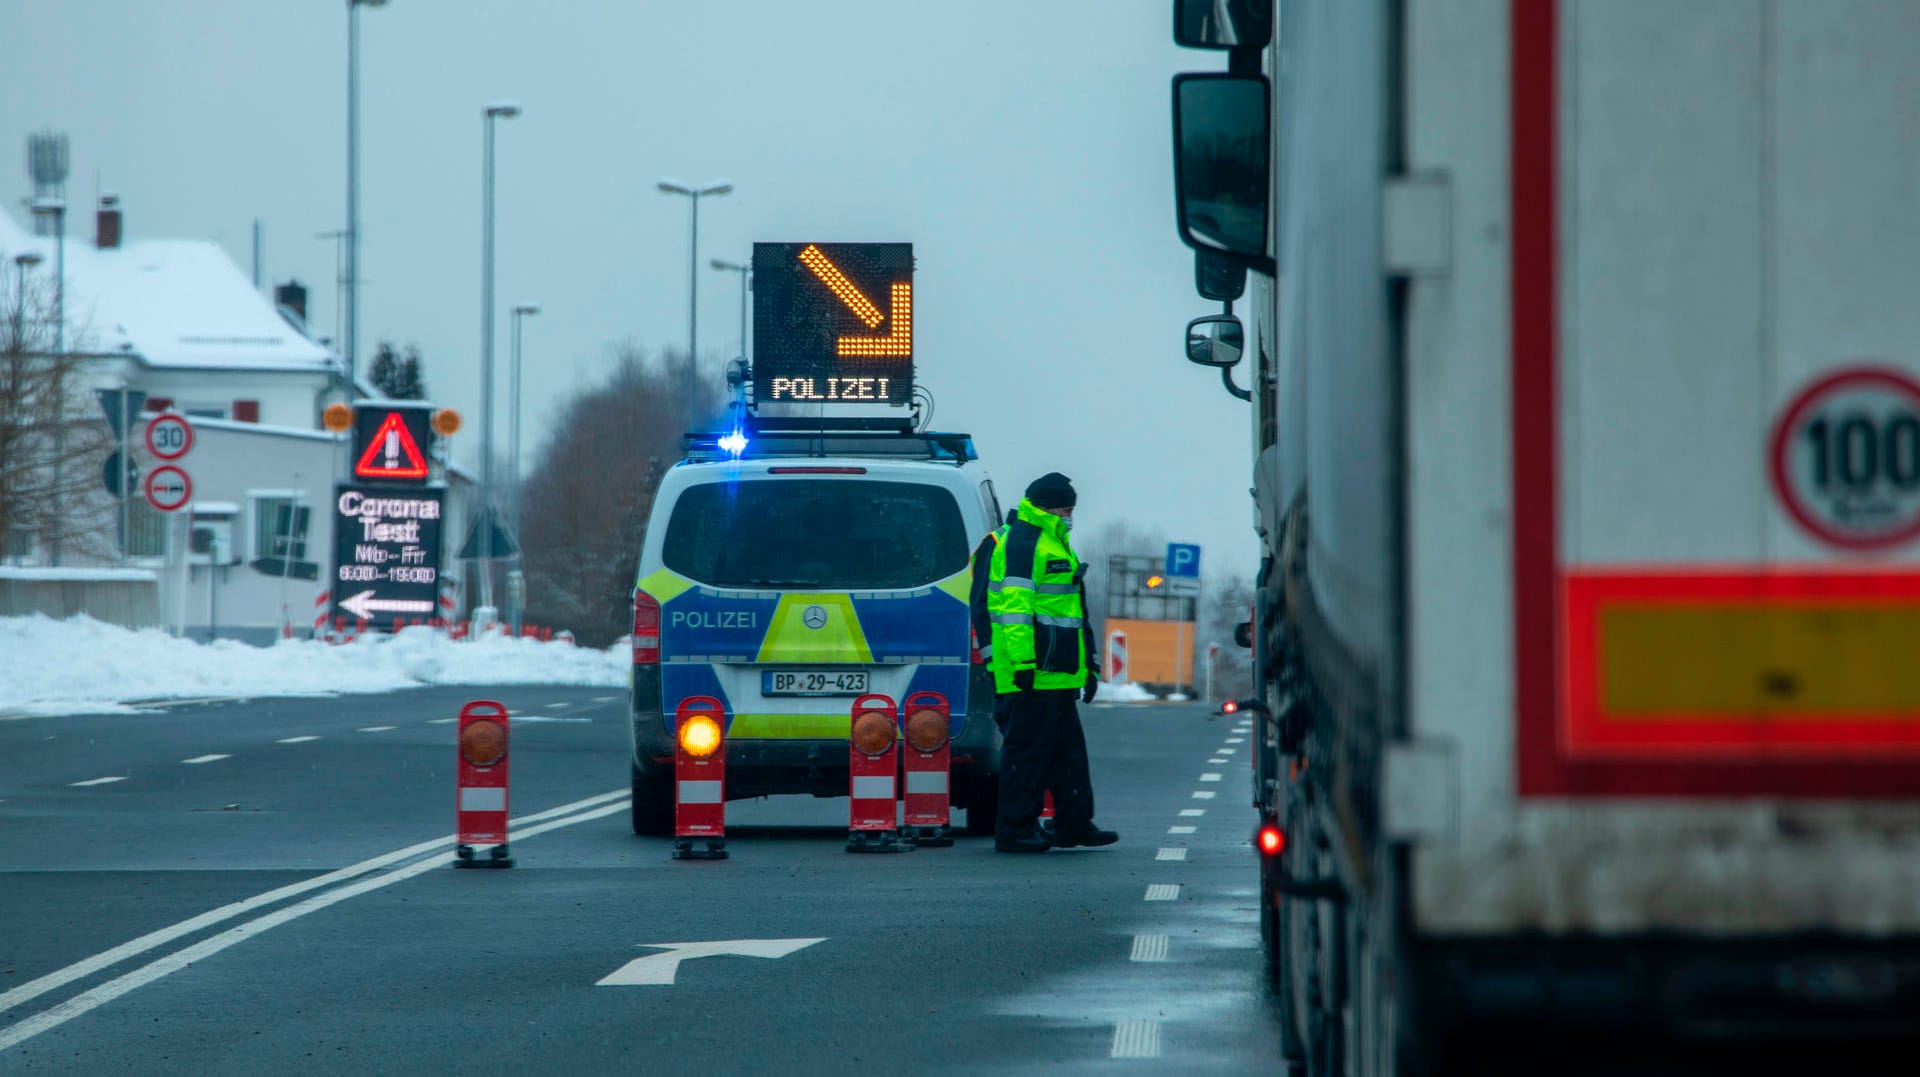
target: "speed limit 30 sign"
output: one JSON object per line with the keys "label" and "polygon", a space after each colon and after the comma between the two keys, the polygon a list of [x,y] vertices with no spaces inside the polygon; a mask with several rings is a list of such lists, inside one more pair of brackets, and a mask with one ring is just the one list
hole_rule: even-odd
{"label": "speed limit 30 sign", "polygon": [[1806,531],[1829,544],[1852,550],[1878,550],[1901,545],[1920,535],[1920,383],[1903,371],[1885,367],[1859,366],[1836,371],[1808,385],[1790,403],[1774,426],[1770,444],[1770,467],[1773,490],[1791,517]]}
{"label": "speed limit 30 sign", "polygon": [[158,459],[166,461],[178,460],[191,451],[194,441],[193,431],[189,420],[183,415],[173,412],[159,414],[149,421],[145,429],[145,443],[149,452]]}

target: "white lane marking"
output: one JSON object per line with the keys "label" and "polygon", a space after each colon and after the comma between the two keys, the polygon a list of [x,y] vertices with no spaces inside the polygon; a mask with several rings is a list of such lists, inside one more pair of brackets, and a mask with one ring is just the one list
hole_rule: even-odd
{"label": "white lane marking", "polygon": [[277,743],[288,744],[294,744],[314,741],[322,738],[315,735],[304,735],[280,739]]}
{"label": "white lane marking", "polygon": [[[216,924],[293,896],[342,881],[452,844],[455,836],[450,834],[352,864],[335,871],[225,905],[152,932],[21,985],[0,994],[0,1013],[100,970]],[[517,824],[529,824],[630,795],[627,788],[586,798],[516,820]]]}
{"label": "white lane marking", "polygon": [[140,708],[162,708],[234,702],[244,702],[251,697],[229,696],[225,697],[197,697],[135,701],[128,702],[126,706]]}
{"label": "white lane marking", "polygon": [[777,959],[827,940],[823,938],[798,938],[794,939],[750,939],[703,942],[641,944],[647,947],[664,947],[663,952],[643,956],[630,961],[597,982],[594,986],[672,986],[679,966],[685,960],[715,956],[740,956]]}
{"label": "white lane marking", "polygon": [[1133,936],[1130,960],[1134,962],[1157,962],[1166,961],[1168,956],[1169,936],[1164,934],[1142,934]]}
{"label": "white lane marking", "polygon": [[1216,798],[1217,794],[1214,790],[1197,790],[1192,793],[1192,799],[1197,799],[1210,800]]}
{"label": "white lane marking", "polygon": [[1224,743],[1230,745],[1245,743],[1245,737],[1234,736],[1226,738]]}
{"label": "white lane marking", "polygon": [[609,695],[605,696],[593,697],[592,702],[597,703],[607,703],[615,701],[623,697],[615,695]]}
{"label": "white lane marking", "polygon": [[1110,1050],[1110,1057],[1114,1059],[1145,1059],[1158,1058],[1160,1054],[1159,1031],[1158,1022],[1153,1020],[1130,1019],[1117,1022]]}
{"label": "white lane marking", "polygon": [[388,725],[381,725],[383,726],[360,727],[357,731],[365,733],[372,733],[390,731],[398,727]]}
{"label": "white lane marking", "polygon": [[1185,861],[1187,854],[1187,848],[1162,847],[1157,850],[1155,861]]}
{"label": "white lane marking", "polygon": [[1177,900],[1180,889],[1180,884],[1150,884],[1146,890],[1144,900],[1148,902]]}
{"label": "white lane marking", "polygon": [[1195,826],[1187,825],[1177,825],[1169,828],[1168,833],[1174,835],[1190,835],[1195,833],[1197,829]]}
{"label": "white lane marking", "polygon": [[1225,756],[1231,756],[1235,754],[1237,749],[1230,747],[1223,747],[1216,750],[1216,755]]}
{"label": "white lane marking", "polygon": [[544,705],[549,709],[564,709],[572,706],[571,702],[559,701],[555,701]]}
{"label": "white lane marking", "polygon": [[1200,777],[1201,782],[1218,782],[1222,781],[1223,775],[1218,772],[1205,772]]}
{"label": "white lane marking", "polygon": [[[447,868],[448,861],[438,856],[431,856],[404,867],[310,897],[296,904],[244,922],[221,933],[149,963],[0,1030],[0,1052],[170,974],[278,926],[350,898],[400,882],[428,871]],[[623,800],[508,833],[508,842],[519,842],[538,834],[629,810],[629,800]],[[442,846],[452,839],[441,839],[428,845]],[[616,795],[627,796],[625,789]]]}
{"label": "white lane marking", "polygon": [[1192,818],[1203,817],[1206,813],[1206,809],[1198,808],[1182,809],[1179,813],[1179,817]]}
{"label": "white lane marking", "polygon": [[231,758],[231,754],[207,754],[179,761],[186,765],[198,765]]}
{"label": "white lane marking", "polygon": [[94,779],[70,783],[70,787],[85,787],[101,785],[126,780],[126,776],[108,776]]}
{"label": "white lane marking", "polygon": [[1225,765],[1230,761],[1223,757],[1217,757],[1211,759],[1208,761],[1210,765]]}
{"label": "white lane marking", "polygon": [[458,721],[457,717],[441,718],[428,720],[427,724],[446,724]]}

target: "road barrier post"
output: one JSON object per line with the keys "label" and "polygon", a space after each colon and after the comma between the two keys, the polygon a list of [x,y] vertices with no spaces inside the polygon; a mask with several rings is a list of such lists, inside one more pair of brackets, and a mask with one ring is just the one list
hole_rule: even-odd
{"label": "road barrier post", "polygon": [[903,739],[904,808],[907,837],[919,847],[949,847],[954,843],[950,828],[950,804],[951,716],[948,698],[936,692],[919,692],[908,696],[901,709],[901,727]]}
{"label": "road barrier post", "polygon": [[[474,701],[461,708],[457,727],[456,810],[456,868],[511,868],[513,864],[508,844],[509,714],[503,704],[492,701]],[[487,859],[479,859],[474,846],[491,843]]]}
{"label": "road barrier post", "polygon": [[[695,695],[682,700],[675,713],[675,824],[674,859],[726,859],[728,854],[725,848],[725,710],[717,698]],[[695,840],[704,841],[705,849],[694,849]]]}
{"label": "road barrier post", "polygon": [[866,694],[854,699],[849,742],[850,760],[850,830],[846,848],[848,852],[887,853],[907,851],[912,847],[899,839],[896,782],[899,764],[897,712],[892,698],[879,694]]}

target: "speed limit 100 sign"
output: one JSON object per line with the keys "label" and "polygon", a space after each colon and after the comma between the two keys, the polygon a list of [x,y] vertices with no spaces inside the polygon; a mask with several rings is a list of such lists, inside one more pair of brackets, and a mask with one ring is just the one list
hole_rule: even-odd
{"label": "speed limit 100 sign", "polygon": [[145,444],[151,454],[161,460],[172,461],[184,457],[193,447],[194,437],[191,425],[185,416],[172,412],[167,412],[156,416],[148,422],[145,431]]}
{"label": "speed limit 100 sign", "polygon": [[1791,517],[1810,534],[1832,545],[1855,550],[1878,550],[1900,545],[1920,536],[1920,383],[1902,371],[1881,367],[1851,367],[1834,372],[1809,385],[1792,400],[1775,425],[1770,443],[1770,468],[1774,491]]}

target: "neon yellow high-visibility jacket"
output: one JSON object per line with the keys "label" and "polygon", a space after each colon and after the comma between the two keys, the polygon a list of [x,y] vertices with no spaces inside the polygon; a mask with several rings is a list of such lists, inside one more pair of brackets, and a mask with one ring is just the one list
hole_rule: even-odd
{"label": "neon yellow high-visibility jacket", "polygon": [[1004,538],[994,550],[987,587],[987,602],[992,638],[992,664],[998,693],[1016,692],[1015,673],[1032,669],[1035,690],[1081,689],[1088,676],[1089,637],[1081,588],[1082,567],[1068,540],[1064,519],[1022,500]]}

